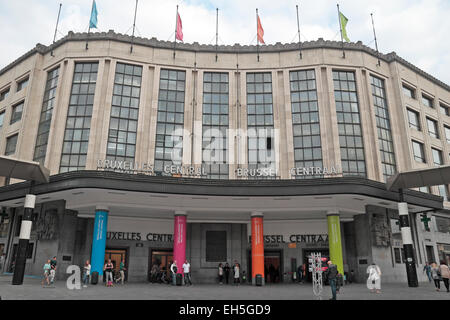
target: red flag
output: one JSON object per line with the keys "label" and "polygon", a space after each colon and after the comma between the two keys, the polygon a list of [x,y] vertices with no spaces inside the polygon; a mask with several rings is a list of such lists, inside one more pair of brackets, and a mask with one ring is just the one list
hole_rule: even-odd
{"label": "red flag", "polygon": [[177,18],[176,33],[176,39],[183,41],[182,23],[182,22],[179,14],[177,14]]}
{"label": "red flag", "polygon": [[265,44],[263,37],[264,35],[264,31],[258,14],[257,19],[257,39],[259,43]]}

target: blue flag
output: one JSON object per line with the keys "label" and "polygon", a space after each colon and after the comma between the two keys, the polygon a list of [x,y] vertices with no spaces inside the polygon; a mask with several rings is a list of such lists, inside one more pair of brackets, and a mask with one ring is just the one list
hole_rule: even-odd
{"label": "blue flag", "polygon": [[96,4],[95,0],[93,2],[93,4],[91,14],[89,26],[89,28],[97,28],[97,22],[98,22],[97,18],[98,14],[96,6]]}

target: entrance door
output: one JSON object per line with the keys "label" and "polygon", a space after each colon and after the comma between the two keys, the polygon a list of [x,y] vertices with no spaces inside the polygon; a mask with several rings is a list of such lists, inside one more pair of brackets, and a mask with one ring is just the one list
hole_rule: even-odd
{"label": "entrance door", "polygon": [[157,249],[159,250],[151,250],[150,259],[148,269],[148,279],[150,282],[150,275],[151,269],[154,264],[159,265],[160,265],[160,271],[161,271],[165,272],[167,277],[171,276],[170,275],[169,265],[173,262],[173,251],[168,249],[167,250],[163,250]]}
{"label": "entrance door", "polygon": [[[118,274],[120,266],[121,261],[123,260],[125,265],[125,269],[128,269],[127,253],[127,249],[106,249],[105,252],[105,264],[109,258],[110,260],[111,258],[112,265],[113,263],[114,269],[113,276],[115,277],[116,274]],[[127,270],[125,270],[125,280],[127,280]]]}
{"label": "entrance door", "polygon": [[[304,272],[306,276],[306,281],[308,282],[312,282],[312,274],[313,273],[309,272],[309,264],[308,260],[311,253],[321,253],[322,258],[326,258],[327,262],[329,259],[329,250],[327,249],[306,249],[308,250],[303,250],[303,262],[305,267],[306,265],[306,272]],[[322,265],[322,267],[328,267],[323,265]]]}
{"label": "entrance door", "polygon": [[[283,268],[282,251],[280,250],[264,250],[264,275],[265,283],[279,283],[283,281],[283,277],[282,276],[283,272]],[[251,250],[249,250],[248,257],[248,281],[251,282],[252,272],[252,267]]]}

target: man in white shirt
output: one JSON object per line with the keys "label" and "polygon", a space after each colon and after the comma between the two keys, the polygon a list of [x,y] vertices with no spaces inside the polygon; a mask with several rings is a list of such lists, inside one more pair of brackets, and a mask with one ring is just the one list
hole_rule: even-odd
{"label": "man in white shirt", "polygon": [[187,259],[182,267],[183,267],[184,277],[184,281],[186,286],[187,285],[189,281],[189,285],[192,285],[190,274],[190,264]]}

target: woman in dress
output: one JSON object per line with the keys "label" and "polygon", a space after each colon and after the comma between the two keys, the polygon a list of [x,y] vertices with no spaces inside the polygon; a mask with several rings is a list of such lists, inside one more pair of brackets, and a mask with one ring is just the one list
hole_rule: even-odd
{"label": "woman in dress", "polygon": [[367,281],[367,285],[368,289],[372,291],[373,293],[376,289],[376,293],[381,293],[381,272],[379,267],[374,263],[368,266],[367,271],[369,275]]}

